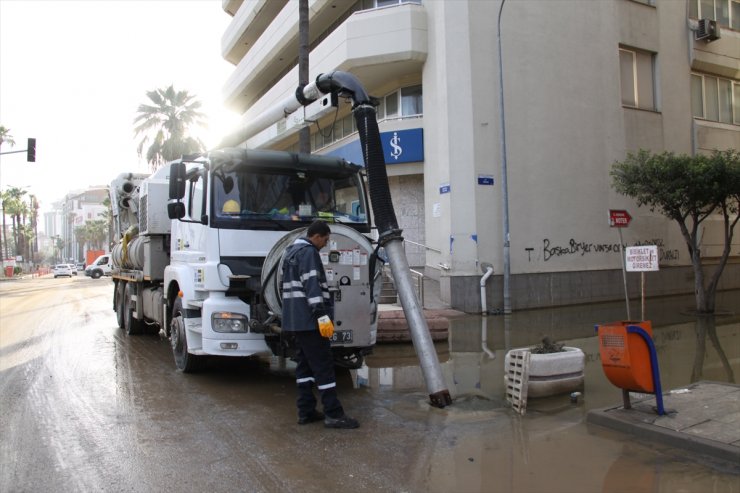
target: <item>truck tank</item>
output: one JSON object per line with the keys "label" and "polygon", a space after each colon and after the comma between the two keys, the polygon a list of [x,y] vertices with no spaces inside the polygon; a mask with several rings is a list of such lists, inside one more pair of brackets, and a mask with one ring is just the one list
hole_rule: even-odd
{"label": "truck tank", "polygon": [[138,236],[127,243],[127,251],[124,260],[123,242],[120,242],[114,246],[111,254],[113,262],[116,267],[127,269],[142,270],[144,267],[145,256],[143,243],[143,238]]}

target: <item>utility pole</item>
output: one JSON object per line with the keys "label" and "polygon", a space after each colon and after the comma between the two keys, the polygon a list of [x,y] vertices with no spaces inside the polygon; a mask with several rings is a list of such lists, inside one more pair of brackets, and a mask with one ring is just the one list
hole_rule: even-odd
{"label": "utility pole", "polygon": [[505,127],[504,96],[504,85],[502,51],[501,38],[501,16],[505,1],[506,0],[502,0],[500,6],[498,14],[498,29],[497,33],[499,72],[499,102],[500,124],[500,143],[499,145],[501,154],[502,194],[503,230],[503,238],[504,242],[503,247],[504,264],[503,283],[503,296],[504,314],[511,314],[510,285],[510,241],[509,218],[508,189],[507,164],[506,138]]}
{"label": "utility pole", "polygon": [[[299,86],[304,86],[308,84],[309,72],[309,30],[308,7],[308,0],[299,0],[299,35],[298,60]],[[307,154],[311,153],[310,138],[310,129],[307,125],[299,130],[299,152]]]}

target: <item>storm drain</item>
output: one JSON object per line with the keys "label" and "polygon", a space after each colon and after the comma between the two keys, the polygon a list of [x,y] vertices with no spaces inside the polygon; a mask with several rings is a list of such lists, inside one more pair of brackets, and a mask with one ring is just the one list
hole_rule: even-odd
{"label": "storm drain", "polygon": [[528,378],[530,359],[530,351],[527,349],[518,349],[509,351],[507,359],[506,376],[506,399],[515,411],[522,415],[526,413]]}

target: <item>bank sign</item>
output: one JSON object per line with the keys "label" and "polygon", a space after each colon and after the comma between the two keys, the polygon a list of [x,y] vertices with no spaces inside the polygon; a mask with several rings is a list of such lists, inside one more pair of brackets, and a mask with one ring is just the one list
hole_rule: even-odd
{"label": "bank sign", "polygon": [[[423,140],[423,128],[414,128],[416,129],[396,130],[381,133],[380,136],[384,153],[384,160],[387,165],[414,162],[419,162],[424,160]],[[348,161],[363,165],[364,161],[359,138],[353,141],[329,152],[325,155],[343,158]]]}

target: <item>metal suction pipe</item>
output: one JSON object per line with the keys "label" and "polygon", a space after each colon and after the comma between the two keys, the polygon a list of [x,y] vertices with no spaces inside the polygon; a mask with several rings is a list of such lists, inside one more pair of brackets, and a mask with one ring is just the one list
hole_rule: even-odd
{"label": "metal suction pipe", "polygon": [[379,243],[385,248],[415,349],[418,356],[429,394],[430,402],[433,406],[442,408],[452,403],[451,395],[445,385],[440,365],[422,309],[414,289],[410,271],[403,246],[403,239],[397,221],[391,199],[381,140],[374,106],[370,104],[357,104],[353,110],[360,138],[363,155],[368,172],[368,180],[373,211],[380,236]]}

